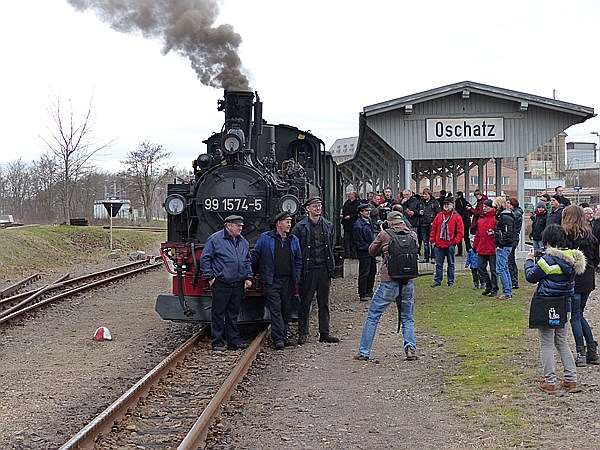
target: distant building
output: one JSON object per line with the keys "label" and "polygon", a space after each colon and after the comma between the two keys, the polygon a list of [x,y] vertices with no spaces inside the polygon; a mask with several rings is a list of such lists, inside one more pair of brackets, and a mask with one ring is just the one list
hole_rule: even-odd
{"label": "distant building", "polygon": [[338,139],[336,140],[329,150],[335,162],[339,164],[353,157],[357,147],[358,140],[358,136],[353,137]]}
{"label": "distant building", "polygon": [[565,146],[566,133],[561,133],[530,153],[525,159],[525,166],[526,178],[529,171],[531,178],[540,178],[560,176],[566,168],[566,144]]}
{"label": "distant building", "polygon": [[567,165],[571,167],[578,164],[582,165],[596,162],[596,142],[570,142],[566,144],[567,146]]}

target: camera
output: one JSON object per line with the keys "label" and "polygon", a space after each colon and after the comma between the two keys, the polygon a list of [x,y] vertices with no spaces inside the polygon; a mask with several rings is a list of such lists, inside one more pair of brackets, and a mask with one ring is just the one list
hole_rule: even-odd
{"label": "camera", "polygon": [[385,221],[387,217],[387,214],[392,210],[391,207],[382,205],[380,208],[379,213],[380,220]]}
{"label": "camera", "polygon": [[534,256],[537,258],[539,258],[545,255],[545,247],[543,247],[539,249],[534,251]]}

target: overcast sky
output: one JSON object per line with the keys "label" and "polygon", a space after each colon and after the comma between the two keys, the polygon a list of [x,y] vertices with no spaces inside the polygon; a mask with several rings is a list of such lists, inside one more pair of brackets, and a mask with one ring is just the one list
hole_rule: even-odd
{"label": "overcast sky", "polygon": [[[393,0],[364,2],[349,0],[222,0],[217,24],[229,23],[242,38],[239,55],[252,89],[258,92],[264,104],[264,118],[273,123],[287,123],[312,132],[330,147],[336,139],[358,135],[358,115],[365,106],[466,80],[552,98],[594,108],[600,110],[599,65],[600,1],[529,0],[496,2],[438,0],[414,2]],[[65,0],[3,1],[0,17],[0,37],[2,56],[0,164],[22,158],[26,163],[36,159],[46,150],[40,136],[47,135],[52,121],[47,109],[53,96],[73,101],[75,112],[83,113],[91,98],[95,107],[94,136],[99,142],[116,141],[96,159],[99,166],[115,172],[120,161],[143,140],[162,145],[171,154],[174,164],[188,169],[193,158],[205,150],[202,140],[221,128],[223,115],[215,108],[224,91],[203,85],[186,59],[172,52],[162,55],[163,42],[116,31],[89,11],[79,13]],[[568,129],[568,141],[598,142],[589,131],[600,131],[600,117]]]}

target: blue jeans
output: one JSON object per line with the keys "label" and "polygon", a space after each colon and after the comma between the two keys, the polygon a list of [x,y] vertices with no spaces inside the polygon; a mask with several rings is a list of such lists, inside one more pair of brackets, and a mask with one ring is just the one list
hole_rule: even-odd
{"label": "blue jeans", "polygon": [[584,293],[574,293],[571,298],[572,304],[571,327],[576,345],[577,350],[582,349],[585,345],[594,344],[594,338],[589,324],[584,316],[584,311],[590,292]]}
{"label": "blue jeans", "polygon": [[496,271],[499,278],[502,284],[502,291],[503,295],[512,295],[512,281],[510,275],[508,264],[508,259],[509,255],[512,250],[512,246],[507,246],[501,249],[497,247],[496,250]]}
{"label": "blue jeans", "polygon": [[390,304],[400,295],[401,297],[401,323],[404,342],[404,349],[409,347],[416,351],[416,340],[414,330],[414,284],[412,280],[402,284],[396,281],[386,282],[381,282],[372,298],[361,337],[359,351],[361,355],[369,357],[379,321],[382,315]]}
{"label": "blue jeans", "polygon": [[455,280],[455,246],[451,245],[450,247],[444,248],[434,247],[435,259],[436,271],[435,269],[434,283],[441,284],[443,277],[443,269],[444,261],[446,258],[448,263],[447,274],[447,281],[449,285],[454,284]]}

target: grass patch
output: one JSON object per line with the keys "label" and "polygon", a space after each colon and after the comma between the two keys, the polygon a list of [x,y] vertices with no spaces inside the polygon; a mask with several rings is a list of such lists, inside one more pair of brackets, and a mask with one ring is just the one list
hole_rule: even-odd
{"label": "grass patch", "polygon": [[[518,427],[521,414],[520,408],[516,404],[507,404],[506,398],[519,398],[528,390],[526,386],[529,375],[523,372],[515,361],[525,352],[528,326],[524,299],[530,297],[535,287],[525,282],[521,271],[521,289],[513,291],[513,300],[501,301],[481,295],[482,290],[474,290],[470,272],[456,272],[456,286],[450,288],[444,285],[434,288],[430,287],[432,277],[421,277],[416,280],[415,321],[419,326],[438,336],[449,352],[456,355],[455,368],[445,375],[450,395],[458,401],[475,402],[485,399],[487,404],[472,412],[480,418],[493,416],[502,427]],[[494,405],[502,398],[502,406]]]}
{"label": "grass patch", "polygon": [[[57,267],[68,267],[74,264],[105,260],[110,252],[110,230],[99,227],[77,227],[61,225],[57,226],[23,227],[0,230],[0,240],[3,250],[0,260],[0,277],[4,278],[30,275],[34,272]],[[167,237],[159,233],[145,232],[129,230],[113,230],[113,247],[124,252],[156,248],[155,254],[158,253],[159,243]]]}

